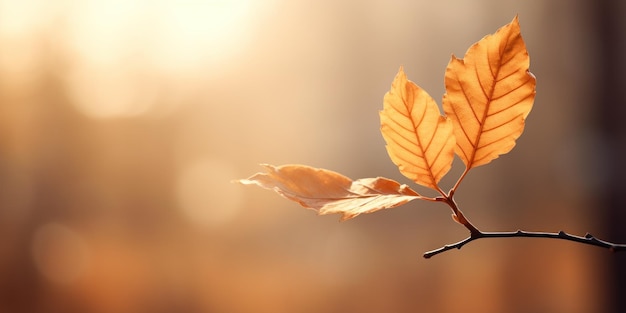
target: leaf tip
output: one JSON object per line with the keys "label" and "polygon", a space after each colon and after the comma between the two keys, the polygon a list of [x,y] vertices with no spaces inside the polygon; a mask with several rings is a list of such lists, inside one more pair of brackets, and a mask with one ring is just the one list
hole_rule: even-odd
{"label": "leaf tip", "polygon": [[407,77],[402,65],[401,65],[398,70],[398,71],[394,80],[394,82],[398,80],[398,79],[402,79],[406,80],[407,78]]}
{"label": "leaf tip", "polygon": [[519,30],[520,29],[519,16],[517,13],[513,19],[510,24],[514,27],[514,28]]}

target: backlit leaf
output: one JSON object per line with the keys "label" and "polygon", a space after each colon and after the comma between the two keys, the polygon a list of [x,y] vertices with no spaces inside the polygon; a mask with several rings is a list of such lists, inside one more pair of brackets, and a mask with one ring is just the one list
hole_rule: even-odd
{"label": "backlit leaf", "polygon": [[499,29],[496,33],[485,37],[470,47],[462,60],[452,56],[446,71],[445,78],[446,93],[443,99],[444,112],[452,119],[456,141],[455,151],[464,162],[467,170],[488,163],[502,154],[509,152],[515,145],[515,141],[523,132],[526,117],[531,110],[534,101],[536,79],[529,71],[529,56],[520,33],[519,20],[516,16],[512,22]]}
{"label": "backlit leaf", "polygon": [[382,134],[387,144],[386,148],[391,159],[399,168],[402,174],[419,184],[439,191],[437,184],[440,180],[450,169],[454,156],[454,146],[453,127],[450,120],[442,116],[436,103],[430,95],[414,83],[408,80],[401,67],[392,84],[391,89],[384,97],[384,107],[380,114]]}
{"label": "backlit leaf", "polygon": [[247,179],[238,180],[243,184],[253,184],[271,190],[288,199],[297,202],[304,207],[314,209],[321,215],[335,213],[343,214],[342,220],[346,220],[363,213],[370,213],[381,209],[392,208],[422,197],[407,186],[386,178],[367,178],[354,181],[336,172],[302,165],[285,165],[281,166],[263,165],[266,169],[267,173],[258,173]]}

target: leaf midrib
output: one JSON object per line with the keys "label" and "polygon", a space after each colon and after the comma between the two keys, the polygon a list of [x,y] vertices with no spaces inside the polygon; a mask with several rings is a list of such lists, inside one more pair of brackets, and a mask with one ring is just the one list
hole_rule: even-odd
{"label": "leaf midrib", "polygon": [[[409,116],[418,145],[418,149],[420,149],[422,158],[426,164],[427,174],[430,179],[430,183],[433,187],[437,185],[436,180],[432,172],[432,166],[426,156],[426,150],[425,150],[420,137],[418,133],[418,129],[417,127],[421,124],[425,117],[428,109],[428,105],[421,106],[424,108],[419,122],[416,124],[413,118],[412,110],[410,109],[414,107],[413,105],[409,107],[408,102],[407,104],[406,99],[404,103],[406,109]],[[435,129],[435,134],[438,127],[438,124]]]}
{"label": "leaf midrib", "polygon": [[[503,65],[503,56],[504,52],[498,53],[499,59],[498,65],[494,74],[493,75],[493,82],[490,87],[489,95],[485,94],[487,96],[485,108],[484,112],[479,124],[479,128],[474,142],[472,142],[473,149],[468,167],[468,170],[474,166],[477,151],[485,147],[479,147],[479,143],[482,136],[484,127],[487,119],[490,116],[489,111],[491,104],[493,101],[493,95],[495,91],[495,87],[498,82],[497,78],[501,69]],[[510,38],[510,34],[507,35],[503,50],[506,51],[509,43]],[[493,73],[491,68],[491,64],[489,61],[489,46],[487,49],[487,63],[490,67],[490,72]],[[477,72],[477,79],[478,83],[483,91],[486,92],[482,85]],[[477,68],[474,70],[477,71]]]}

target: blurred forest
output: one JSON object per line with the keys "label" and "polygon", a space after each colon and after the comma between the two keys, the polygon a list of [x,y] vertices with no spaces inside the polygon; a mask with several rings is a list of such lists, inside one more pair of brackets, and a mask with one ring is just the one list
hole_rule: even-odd
{"label": "blurred forest", "polygon": [[[571,242],[517,238],[478,241],[425,261],[421,253],[466,238],[466,230],[452,221],[447,206],[416,201],[339,224],[339,216],[319,216],[265,190],[230,183],[260,170],[259,163],[299,163],[338,171],[352,178],[384,176],[409,184],[388,158],[379,129],[378,111],[399,65],[440,103],[444,71],[452,53],[461,58],[469,46],[518,15],[531,60],[531,70],[538,78],[537,96],[525,130],[514,151],[469,174],[455,197],[465,213],[481,230],[563,231],[626,243],[626,180],[626,140],[624,82],[626,43],[626,5],[617,1],[515,1],[511,0],[447,1],[216,0],[200,1],[88,1],[0,0],[0,312],[88,312],[92,313],[159,312],[295,313],[372,312],[621,312],[626,307],[619,295],[626,291],[626,256]],[[463,170],[459,159],[442,183],[449,188]]]}

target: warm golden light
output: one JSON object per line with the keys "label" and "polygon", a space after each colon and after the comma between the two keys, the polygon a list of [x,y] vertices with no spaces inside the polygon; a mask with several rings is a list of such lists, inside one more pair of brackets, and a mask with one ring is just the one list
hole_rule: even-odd
{"label": "warm golden light", "polygon": [[186,216],[194,223],[206,226],[217,226],[229,222],[236,216],[239,211],[241,203],[241,187],[234,184],[225,185],[234,177],[238,174],[233,165],[224,160],[205,159],[188,164],[180,171],[177,188],[177,193],[180,207]]}
{"label": "warm golden light", "polygon": [[88,265],[88,249],[83,237],[79,233],[64,225],[57,223],[48,223],[38,228],[34,235],[32,245],[32,252],[35,264],[42,275],[52,282],[63,284],[70,283],[81,277]]}
{"label": "warm golden light", "polygon": [[[518,12],[533,61],[531,68],[543,85],[520,145],[503,159],[470,175],[455,197],[476,226],[486,230],[526,229],[607,235],[601,205],[595,202],[606,180],[590,184],[589,176],[603,172],[608,142],[594,123],[596,96],[605,86],[595,69],[608,62],[596,52],[610,46],[596,47],[598,20],[587,18],[597,1],[574,1],[565,8],[559,1],[455,1],[131,0],[0,0],[0,312],[83,312],[106,313],[163,312],[235,312],[240,313],[373,312],[548,312],[561,313],[610,312],[617,256],[598,249],[533,239],[480,241],[426,261],[421,253],[465,238],[466,230],[450,220],[450,208],[441,202],[412,201],[394,209],[373,212],[375,195],[350,184],[343,198],[323,197],[319,201],[342,203],[359,217],[339,223],[339,215],[321,216],[271,192],[231,182],[262,170],[257,164],[305,164],[342,173],[351,179],[387,177],[428,196],[439,195],[403,176],[386,152],[378,112],[384,109],[384,97],[399,66],[441,105],[444,70],[452,52],[461,56],[467,46],[507,22]],[[439,185],[447,193],[464,167],[458,159]],[[408,192],[393,183],[387,189]],[[366,196],[349,194],[352,187]]]}
{"label": "warm golden light", "polygon": [[[158,106],[160,96],[171,89],[180,81],[201,72],[217,73],[221,64],[238,53],[245,42],[249,28],[251,0],[239,0],[225,1],[216,0],[178,3],[163,1],[141,3],[122,1],[95,1],[81,2],[72,7],[66,28],[66,47],[75,57],[67,77],[69,92],[79,110],[88,116],[97,118],[137,116],[148,112]],[[154,78],[162,78],[158,83]]]}

